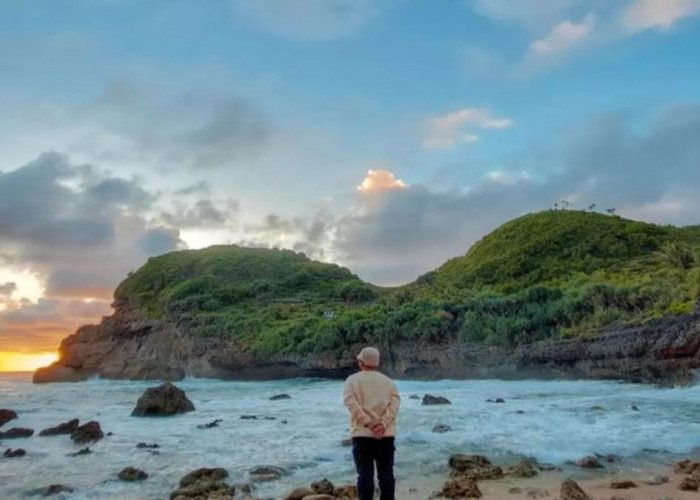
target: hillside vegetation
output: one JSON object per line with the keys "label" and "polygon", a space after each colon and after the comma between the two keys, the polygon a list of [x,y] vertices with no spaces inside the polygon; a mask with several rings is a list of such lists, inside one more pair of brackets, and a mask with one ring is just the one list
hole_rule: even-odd
{"label": "hillside vegetation", "polygon": [[700,227],[680,228],[643,223],[590,212],[559,210],[530,214],[508,222],[475,244],[464,256],[455,258],[410,284],[388,290],[365,283],[345,268],[313,261],[292,251],[223,246],[171,253],[151,259],[117,288],[115,297],[147,312],[150,316],[175,320],[196,335],[232,337],[259,355],[316,352],[338,349],[350,343],[369,342],[383,345],[394,340],[419,339],[438,343],[456,340],[511,345],[557,336],[594,334],[602,327],[690,311],[700,290]]}

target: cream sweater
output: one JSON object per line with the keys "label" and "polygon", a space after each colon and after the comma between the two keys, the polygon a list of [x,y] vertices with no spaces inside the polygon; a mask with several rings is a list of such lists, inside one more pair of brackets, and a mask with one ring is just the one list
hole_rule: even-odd
{"label": "cream sweater", "polygon": [[376,422],[381,422],[386,428],[385,437],[396,436],[396,427],[395,423],[400,403],[400,396],[392,380],[380,372],[367,370],[351,375],[346,381],[344,387],[344,403],[350,412],[351,432],[351,437],[375,437],[369,427]]}

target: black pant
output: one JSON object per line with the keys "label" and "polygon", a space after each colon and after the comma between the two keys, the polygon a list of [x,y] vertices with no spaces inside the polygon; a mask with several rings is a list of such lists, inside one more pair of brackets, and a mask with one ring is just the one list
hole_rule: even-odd
{"label": "black pant", "polygon": [[379,439],[364,437],[357,437],[352,439],[352,451],[358,475],[357,481],[358,495],[358,500],[372,500],[374,496],[374,476],[375,462],[380,492],[380,500],[395,500],[395,480],[393,472],[395,447],[394,442],[394,437],[387,437]]}

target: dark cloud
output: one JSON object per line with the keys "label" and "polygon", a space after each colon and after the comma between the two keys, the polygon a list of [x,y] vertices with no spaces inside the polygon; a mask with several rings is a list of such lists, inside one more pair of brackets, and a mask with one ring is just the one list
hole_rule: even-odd
{"label": "dark cloud", "polygon": [[9,298],[12,294],[17,288],[16,282],[8,282],[0,284],[0,300]]}
{"label": "dark cloud", "polygon": [[288,218],[275,214],[268,214],[261,223],[253,224],[244,225],[243,231],[247,237],[238,244],[249,246],[279,248],[291,248],[296,251],[301,252],[314,259],[325,260],[331,257],[329,253],[329,247],[331,240],[331,233],[334,223],[334,218],[327,211],[322,211],[309,218],[301,217]]}
{"label": "dark cloud", "polygon": [[211,228],[232,227],[234,223],[234,218],[239,209],[238,203],[234,200],[228,200],[224,202],[218,203],[208,199],[201,199],[190,205],[176,201],[173,211],[165,211],[161,213],[161,218],[165,224],[184,229],[193,228]]}
{"label": "dark cloud", "polygon": [[210,194],[211,190],[210,186],[208,182],[203,180],[196,183],[174,191],[174,195],[179,196],[199,195],[203,195],[207,196]]}

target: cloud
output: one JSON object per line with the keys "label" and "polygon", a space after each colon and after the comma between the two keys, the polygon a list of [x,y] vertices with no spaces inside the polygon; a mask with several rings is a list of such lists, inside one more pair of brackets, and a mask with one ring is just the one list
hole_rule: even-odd
{"label": "cloud", "polygon": [[161,219],[166,225],[183,229],[202,228],[219,228],[227,226],[230,228],[234,225],[234,217],[239,209],[238,203],[234,200],[228,200],[222,203],[218,204],[209,199],[201,199],[196,201],[192,206],[176,200],[174,203],[175,207],[173,211],[165,212],[161,212]]}
{"label": "cloud", "polygon": [[308,41],[324,41],[347,37],[354,35],[379,14],[381,1],[376,0],[230,0],[237,13],[241,14],[265,30],[275,35]]}
{"label": "cloud", "polygon": [[676,22],[700,13],[700,0],[635,0],[624,9],[622,16],[622,22],[625,28],[631,33],[647,29],[655,28],[664,31],[670,29]]}
{"label": "cloud", "polygon": [[495,118],[489,109],[481,108],[466,108],[458,111],[429,118],[425,126],[422,146],[426,149],[449,149],[460,143],[471,143],[479,141],[480,137],[472,131],[476,129],[506,129],[513,125],[513,120],[506,118]]}
{"label": "cloud", "polygon": [[556,23],[574,7],[582,2],[579,0],[532,0],[528,1],[496,0],[471,0],[471,4],[476,12],[492,20],[514,22],[523,25],[531,30],[535,30],[551,26]]}
{"label": "cloud", "polygon": [[579,46],[583,40],[590,34],[594,27],[595,17],[591,14],[587,14],[580,24],[573,23],[569,21],[565,21],[558,24],[543,38],[533,41],[530,45],[530,51],[541,56],[548,56],[567,51]]}
{"label": "cloud", "polygon": [[408,187],[405,182],[395,177],[395,174],[387,170],[380,169],[378,170],[368,170],[366,175],[361,184],[357,188],[358,191],[364,194],[376,193],[378,192],[404,189]]}
{"label": "cloud", "polygon": [[210,184],[206,181],[198,181],[198,182],[180,189],[175,190],[173,194],[177,196],[202,195],[206,196],[210,194],[211,190]]}

